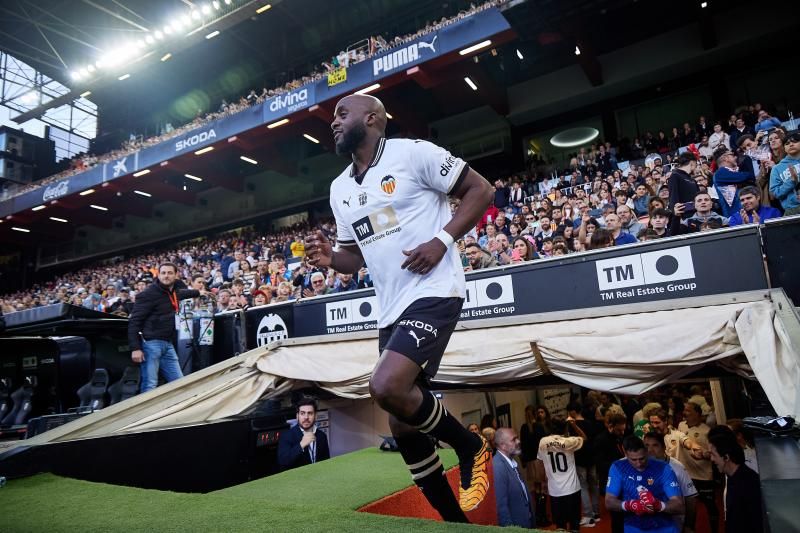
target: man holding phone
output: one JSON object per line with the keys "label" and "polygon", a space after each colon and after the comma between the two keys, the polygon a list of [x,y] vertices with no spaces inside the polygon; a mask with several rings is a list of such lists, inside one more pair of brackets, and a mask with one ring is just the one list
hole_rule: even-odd
{"label": "man holding phone", "polygon": [[290,429],[282,432],[279,438],[278,461],[283,471],[329,459],[330,453],[326,434],[316,426],[317,403],[314,398],[304,396],[298,401],[296,414],[297,424]]}

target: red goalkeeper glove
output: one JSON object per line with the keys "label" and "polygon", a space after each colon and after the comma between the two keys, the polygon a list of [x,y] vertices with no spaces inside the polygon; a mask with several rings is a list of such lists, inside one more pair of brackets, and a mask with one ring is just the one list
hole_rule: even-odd
{"label": "red goalkeeper glove", "polygon": [[640,492],[639,501],[649,510],[654,513],[663,511],[665,509],[666,505],[655,497],[652,492],[648,490],[643,490],[645,491]]}
{"label": "red goalkeeper glove", "polygon": [[631,500],[623,502],[622,507],[624,511],[631,512],[639,516],[647,514],[652,514],[652,511],[647,508],[640,500]]}

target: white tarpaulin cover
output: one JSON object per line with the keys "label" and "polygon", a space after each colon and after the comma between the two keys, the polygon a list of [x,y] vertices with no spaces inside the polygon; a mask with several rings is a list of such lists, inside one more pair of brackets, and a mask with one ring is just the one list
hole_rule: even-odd
{"label": "white tarpaulin cover", "polygon": [[[701,365],[744,354],[755,377],[759,380],[778,414],[800,414],[796,390],[800,380],[799,354],[792,352],[785,332],[777,322],[771,301],[764,301],[545,323],[457,330],[452,337],[435,381],[466,385],[501,385],[550,373],[569,382],[590,388],[635,395],[683,376]],[[261,398],[281,395],[292,389],[312,384],[343,398],[367,398],[369,377],[377,358],[376,338],[361,339],[256,349],[247,353],[37,437],[47,441],[96,436],[124,431],[140,430],[209,421],[240,414]]]}

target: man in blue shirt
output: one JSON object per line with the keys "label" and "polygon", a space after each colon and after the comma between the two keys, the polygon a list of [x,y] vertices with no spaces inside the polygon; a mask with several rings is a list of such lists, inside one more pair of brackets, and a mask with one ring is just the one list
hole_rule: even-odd
{"label": "man in blue shirt", "polygon": [[734,226],[751,223],[758,224],[762,223],[769,219],[778,218],[782,216],[779,210],[769,206],[760,205],[761,193],[759,188],[752,186],[748,186],[739,190],[739,199],[742,207],[739,212],[733,213],[729,220],[729,226]]}
{"label": "man in blue shirt", "polygon": [[606,487],[605,504],[609,511],[624,512],[624,533],[679,533],[678,527],[673,519],[674,515],[683,514],[685,510],[684,501],[675,473],[666,462],[648,458],[645,446],[642,440],[634,435],[630,435],[623,440],[623,447],[626,457],[616,461],[611,466]]}
{"label": "man in blue shirt", "polygon": [[623,232],[622,231],[620,216],[615,213],[609,213],[604,217],[606,229],[612,232],[615,246],[618,246],[626,244],[637,243],[637,238],[629,233]]}
{"label": "man in blue shirt", "polygon": [[756,184],[752,166],[750,168],[746,165],[741,169],[737,167],[736,155],[732,151],[722,148],[717,150],[714,154],[718,169],[713,176],[713,183],[718,194],[723,216],[729,217],[740,210],[741,206],[737,193],[739,189],[751,184]]}

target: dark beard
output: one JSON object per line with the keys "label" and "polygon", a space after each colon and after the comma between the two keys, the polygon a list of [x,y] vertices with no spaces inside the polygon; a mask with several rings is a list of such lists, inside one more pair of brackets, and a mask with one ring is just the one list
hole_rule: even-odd
{"label": "dark beard", "polygon": [[366,137],[367,133],[365,126],[359,122],[349,130],[343,133],[340,140],[335,146],[336,154],[339,155],[348,155],[353,154]]}

